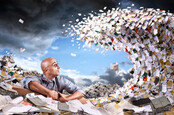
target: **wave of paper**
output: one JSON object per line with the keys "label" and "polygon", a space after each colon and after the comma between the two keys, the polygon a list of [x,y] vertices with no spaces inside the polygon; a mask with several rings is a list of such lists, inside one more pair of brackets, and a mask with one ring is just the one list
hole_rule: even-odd
{"label": "wave of paper", "polygon": [[[115,97],[123,97],[127,95],[134,96],[136,91],[136,95],[143,90],[146,89],[143,95],[153,95],[154,91],[160,95],[168,95],[173,94],[174,88],[173,84],[174,68],[174,33],[174,14],[170,13],[163,10],[150,8],[144,9],[134,9],[136,10],[128,9],[121,9],[117,8],[117,9],[113,8],[113,9],[106,12],[100,13],[95,16],[94,14],[90,13],[90,16],[82,21],[76,24],[71,26],[74,31],[75,31],[76,35],[76,39],[87,42],[85,44],[95,44],[96,46],[100,46],[106,49],[115,50],[123,50],[128,53],[128,57],[134,65],[132,71],[133,75],[133,79],[130,79],[123,87],[118,90],[116,94],[112,95]],[[156,78],[160,78],[159,82],[155,83]]]}

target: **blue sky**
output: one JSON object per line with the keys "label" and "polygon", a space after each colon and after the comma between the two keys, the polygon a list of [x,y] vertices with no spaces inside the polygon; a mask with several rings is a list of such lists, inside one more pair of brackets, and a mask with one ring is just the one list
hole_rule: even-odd
{"label": "blue sky", "polygon": [[[65,38],[55,38],[51,45],[46,49],[46,54],[41,56],[38,58],[40,61],[44,59],[44,58],[51,57],[55,58],[58,62],[61,68],[66,70],[67,69],[75,70],[80,72],[80,74],[87,75],[99,75],[104,74],[107,69],[110,68],[110,64],[118,62],[118,63],[125,62],[130,62],[130,61],[127,56],[127,53],[123,51],[105,50],[104,49],[94,45],[91,47],[84,47],[83,49],[83,45],[86,43],[83,41],[81,41],[74,39],[73,38],[74,42],[72,42],[72,38],[74,37],[69,37]],[[3,55],[11,53],[14,53],[14,57],[18,57],[13,51],[13,49],[5,49],[1,50],[0,54]],[[127,71],[134,66],[129,64],[122,65],[124,64],[120,64],[119,67],[120,71],[121,69]],[[28,60],[32,59],[37,57],[35,53],[34,55],[29,58],[25,57],[25,55],[19,57]],[[76,56],[71,56],[71,53],[76,54]],[[38,68],[37,71],[40,67],[40,65],[38,65]],[[99,48],[99,50],[97,52],[96,49]],[[32,66],[30,69],[32,70]],[[74,43],[74,47],[73,45]]]}
{"label": "blue sky", "polygon": [[[128,71],[129,69],[133,67],[133,66],[130,61],[127,56],[127,53],[123,51],[105,50],[101,48],[100,47],[98,51],[96,51],[97,46],[87,47],[81,47],[86,43],[75,39],[73,43],[71,37],[67,38],[55,38],[51,44],[45,51],[43,54],[36,53],[29,57],[24,55],[23,53],[27,52],[27,49],[23,52],[20,53],[20,55],[15,53],[13,49],[4,49],[0,51],[0,55],[2,56],[10,53],[14,53],[14,59],[17,65],[21,66],[24,69],[31,70],[35,70],[42,73],[40,69],[40,63],[44,58],[51,57],[55,58],[58,62],[61,68],[60,71],[61,75],[67,76],[68,80],[72,80],[79,86],[88,86],[98,81],[106,83],[117,83],[122,86],[123,81],[127,80],[131,77]],[[119,65],[119,72],[113,76],[113,72],[109,69],[111,64],[117,62]],[[76,56],[72,56],[71,53],[76,54]],[[130,64],[121,64],[122,62],[128,63]],[[104,78],[101,77],[104,76]]]}
{"label": "blue sky", "polygon": [[[72,42],[72,38],[74,37],[69,37],[65,38],[55,38],[55,39],[52,43],[46,50],[47,53],[38,58],[40,61],[44,59],[44,58],[51,57],[55,58],[58,62],[61,68],[66,69],[70,69],[79,71],[81,74],[86,75],[95,75],[95,74],[99,75],[104,74],[107,69],[110,68],[110,64],[118,62],[118,63],[125,62],[130,62],[130,61],[127,57],[127,53],[123,51],[105,50],[102,48],[101,48],[97,51],[96,52],[96,48],[99,48],[99,46],[93,46],[89,48],[90,47],[81,47],[86,43],[83,41],[81,41],[74,39],[74,42]],[[134,66],[129,64],[125,64],[125,65],[120,64],[119,67],[120,71],[122,69],[126,71],[127,71]],[[9,52],[13,52],[13,49],[2,49],[0,53],[2,55],[8,54]],[[20,56],[20,58],[28,59],[25,56]],[[71,53],[76,54],[76,56],[71,56]],[[33,57],[36,57],[36,54],[34,54]],[[39,66],[38,64],[38,70],[40,67]],[[30,58],[32,59],[32,55]],[[74,47],[73,45],[74,43]]]}
{"label": "blue sky", "polygon": [[[14,59],[17,65],[21,66],[24,69],[31,70],[35,70],[42,73],[40,69],[40,63],[44,58],[51,57],[55,58],[58,62],[60,67],[61,67],[60,71],[61,75],[67,76],[68,80],[73,80],[76,85],[81,86],[88,86],[98,81],[106,83],[117,83],[122,86],[124,80],[125,81],[131,77],[128,71],[129,69],[133,67],[133,65],[130,65],[130,60],[127,57],[127,53],[123,51],[105,50],[101,48],[97,51],[96,50],[97,46],[87,47],[81,47],[86,43],[75,39],[73,43],[71,37],[68,38],[55,38],[52,43],[45,51],[46,52],[42,54],[36,53],[29,57],[24,55],[23,53],[27,52],[27,48],[24,52],[19,53],[21,55],[15,54],[13,49],[5,49],[1,50],[0,55],[2,56],[13,52],[14,54]],[[117,62],[119,65],[119,73],[117,74],[115,73],[113,77],[113,72],[109,69],[111,64]],[[129,64],[119,64],[122,62],[129,63]],[[76,56],[72,56],[71,53],[76,54]],[[101,77],[104,76],[104,78]]]}
{"label": "blue sky", "polygon": [[[41,57],[41,60],[47,57],[54,57],[58,62],[61,68],[68,69],[72,69],[80,71],[81,74],[84,74],[91,75],[97,72],[98,75],[102,74],[107,70],[105,69],[110,68],[110,64],[118,62],[118,63],[123,62],[130,62],[130,61],[127,57],[127,53],[123,51],[113,51],[109,50],[107,51],[101,48],[100,49],[99,51],[94,50],[99,47],[95,46],[91,47],[93,48],[87,48],[89,47],[84,48],[81,46],[83,46],[85,42],[74,39],[74,42],[71,42],[72,38],[70,37],[68,38],[57,38],[51,45],[47,50],[48,50],[48,52],[45,56]],[[132,65],[127,65],[120,65],[120,69],[127,71],[131,68],[132,68]],[[53,47],[57,47],[58,49],[55,50],[51,48]],[[71,56],[71,53],[76,54],[76,56]],[[101,51],[104,51],[102,54]],[[74,46],[71,45],[75,44],[74,45]],[[80,50],[79,48],[80,46]]]}

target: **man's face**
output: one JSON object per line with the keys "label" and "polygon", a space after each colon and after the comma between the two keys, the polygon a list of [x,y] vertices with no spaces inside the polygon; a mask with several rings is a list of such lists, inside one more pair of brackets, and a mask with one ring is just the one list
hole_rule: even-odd
{"label": "man's face", "polygon": [[47,67],[46,68],[48,73],[49,71],[49,75],[57,77],[55,76],[58,76],[60,74],[59,70],[60,68],[56,60],[54,59],[50,59]]}

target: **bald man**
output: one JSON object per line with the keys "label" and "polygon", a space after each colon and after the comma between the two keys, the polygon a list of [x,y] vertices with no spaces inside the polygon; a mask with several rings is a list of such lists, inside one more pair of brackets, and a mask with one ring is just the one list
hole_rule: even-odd
{"label": "bald man", "polygon": [[[57,100],[61,102],[66,102],[70,100],[79,99],[81,99],[84,95],[85,94],[83,90],[82,90],[77,86],[68,80],[61,76],[59,70],[60,68],[57,62],[54,58],[50,57],[45,59],[41,62],[41,68],[43,72],[44,73],[40,76],[26,77],[22,80],[22,86],[23,84],[24,88],[27,88],[33,91],[37,92],[53,99]],[[66,95],[62,94],[62,91],[65,89],[68,93],[72,94],[70,95]]]}

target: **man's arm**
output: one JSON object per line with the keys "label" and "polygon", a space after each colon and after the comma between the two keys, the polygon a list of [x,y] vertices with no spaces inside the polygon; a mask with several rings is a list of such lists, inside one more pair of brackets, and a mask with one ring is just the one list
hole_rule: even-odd
{"label": "man's arm", "polygon": [[84,96],[81,92],[77,91],[76,92],[72,94],[67,96],[67,95],[62,94],[58,92],[58,93],[60,96],[58,99],[58,101],[63,102],[65,102],[76,99],[80,99]]}
{"label": "man's arm", "polygon": [[28,86],[30,90],[37,92],[44,95],[48,97],[51,97],[53,99],[58,99],[58,93],[56,91],[52,90],[49,89],[40,84],[40,83],[36,81],[32,81],[30,82],[29,82]]}
{"label": "man's arm", "polygon": [[79,99],[85,96],[81,93],[82,92],[77,91],[76,92],[71,95],[70,95],[67,97],[69,101],[70,100]]}

